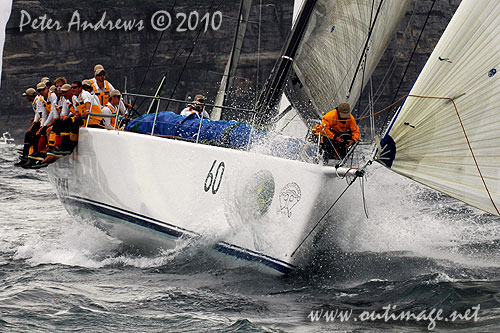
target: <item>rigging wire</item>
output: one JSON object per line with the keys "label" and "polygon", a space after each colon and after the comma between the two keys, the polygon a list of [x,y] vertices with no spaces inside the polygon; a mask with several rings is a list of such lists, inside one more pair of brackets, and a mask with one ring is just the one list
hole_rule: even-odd
{"label": "rigging wire", "polygon": [[260,79],[260,58],[261,38],[262,17],[262,0],[260,0],[259,7],[259,16],[258,33],[257,54],[256,84],[255,91],[254,109],[256,109],[258,101],[258,95],[260,83],[259,81]]}
{"label": "rigging wire", "polygon": [[[180,43],[180,44],[175,52],[175,54],[169,67],[170,68],[173,66],[184,51],[184,45],[188,45],[186,43],[184,44]],[[144,78],[143,81],[144,82],[146,75],[149,70],[151,66],[152,61],[155,56],[156,50],[158,47],[159,43],[158,43],[149,66]],[[221,2],[217,5],[216,10],[217,10],[222,6],[225,1],[226,0],[221,0]],[[156,90],[157,86],[157,85],[153,87],[152,87],[150,91],[151,91],[150,95],[154,94],[152,92]],[[171,12],[173,10],[175,5],[176,5],[177,0],[175,0],[171,8]],[[143,99],[137,108],[141,107],[145,101],[145,99]],[[209,10],[211,9],[213,4],[215,0],[212,0],[212,2],[209,8]],[[169,69],[167,69],[162,77],[167,75]],[[201,7],[202,7],[201,2],[197,8],[198,11]],[[197,40],[199,36],[199,32],[198,35],[193,39]],[[162,78],[160,78],[158,82],[159,83],[161,82]],[[162,31],[162,36],[160,36],[160,40],[163,35]],[[142,88],[142,84],[141,82],[141,86]],[[182,71],[181,74],[182,76]],[[167,106],[168,108],[168,103]]]}
{"label": "rigging wire", "polygon": [[[366,69],[366,62],[368,53],[367,51],[364,55],[364,60],[362,76],[361,82],[359,95],[361,96],[363,89],[365,77]],[[372,24],[373,17],[373,13],[375,2],[375,0],[372,0],[372,4],[370,14],[370,27]],[[361,98],[359,98],[357,102],[358,106],[357,108],[360,109],[361,107]],[[369,37],[370,36],[366,37],[369,38]]]}
{"label": "rigging wire", "polygon": [[376,23],[379,14],[382,6],[385,0],[381,0],[377,9],[373,23],[370,28],[366,42],[357,66],[354,73],[354,76],[349,89],[348,92],[348,97],[349,97],[353,87],[358,74],[359,69],[367,51],[368,45]]}
{"label": "rigging wire", "polygon": [[369,218],[367,202],[366,203],[365,190],[365,181],[363,176],[360,180],[360,183],[362,195],[363,208],[364,208],[365,215],[367,219]]}
{"label": "rigging wire", "polygon": [[[192,54],[202,30],[201,28],[193,41],[191,49],[185,61],[180,74],[179,75],[175,85],[170,95],[170,98],[174,98],[173,97],[177,88],[179,84],[188,62]],[[209,7],[209,11],[211,9],[215,1],[216,0],[212,0],[212,1]],[[217,9],[221,6],[224,1],[221,1],[221,2],[217,8]],[[169,105],[169,101],[167,104],[167,109]]]}
{"label": "rigging wire", "polygon": [[[427,16],[418,38],[416,42],[413,50],[402,77],[397,88],[396,93],[393,98],[392,102],[393,104],[398,95],[403,82],[406,75],[409,67],[412,61],[415,54],[421,38],[429,19],[431,13],[433,9],[436,2],[436,0],[433,0],[433,2],[427,14]],[[385,118],[383,124],[386,124],[390,113],[388,113]],[[380,134],[382,134],[385,126],[382,126]]]}
{"label": "rigging wire", "polygon": [[369,160],[366,164],[355,172],[353,179],[349,182],[347,186],[323,215],[318,221],[315,225],[305,237],[302,241],[292,253],[290,257],[294,257],[293,256],[309,237],[325,218],[333,208],[335,205],[341,198],[346,192],[354,183],[358,177],[363,177],[366,171],[365,170],[368,166],[372,164],[372,160]]}
{"label": "rigging wire", "polygon": [[290,257],[293,257],[294,255],[297,251],[309,237],[320,224],[333,208],[335,205],[346,192],[354,183],[358,177],[358,175],[356,175],[350,182],[340,195],[337,198],[318,221],[315,225],[305,237],[302,241],[292,253]]}
{"label": "rigging wire", "polygon": [[[392,78],[396,69],[397,56],[395,53],[388,68],[383,77],[376,91],[373,95],[374,96],[373,105],[377,104],[380,98],[381,98],[386,87],[389,83],[389,79]],[[410,32],[410,28],[413,22],[415,15],[415,10],[413,10],[407,24],[404,32],[404,36],[405,36],[409,39],[413,37]],[[368,105],[359,116],[365,116],[371,111]]]}
{"label": "rigging wire", "polygon": [[[146,79],[148,73],[153,63],[155,56],[160,44],[164,34],[166,30],[163,30],[159,38],[155,48],[153,52],[153,54],[148,65],[146,69],[146,71],[139,87],[138,94],[142,93],[141,92],[141,90]],[[171,12],[174,8],[176,4],[177,0],[175,0],[172,5],[170,10]],[[137,100],[134,100],[132,107],[133,106],[134,107]]]}

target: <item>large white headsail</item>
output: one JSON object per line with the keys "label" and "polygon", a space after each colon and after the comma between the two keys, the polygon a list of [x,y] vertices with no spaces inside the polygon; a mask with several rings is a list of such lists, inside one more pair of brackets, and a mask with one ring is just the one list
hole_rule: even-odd
{"label": "large white headsail", "polygon": [[[330,111],[340,103],[345,101],[355,104],[359,97],[362,90],[375,68],[401,20],[411,4],[412,0],[318,0],[314,8],[307,30],[296,55],[287,86],[287,95],[294,105],[305,119],[316,118],[321,118],[323,114]],[[364,58],[366,53],[366,63]]]}
{"label": "large white headsail", "polygon": [[[500,18],[500,2],[496,0],[463,0],[409,94],[424,97],[408,97],[398,115],[394,118],[388,133],[382,142],[383,149],[382,156],[383,162],[397,172],[490,213],[500,215],[500,93]],[[435,98],[453,98],[453,102],[448,99]]]}
{"label": "large white headsail", "polygon": [[2,65],[3,53],[3,49],[5,41],[5,34],[6,26],[10,16],[12,4],[12,0],[2,0],[0,3],[0,84],[1,82]]}

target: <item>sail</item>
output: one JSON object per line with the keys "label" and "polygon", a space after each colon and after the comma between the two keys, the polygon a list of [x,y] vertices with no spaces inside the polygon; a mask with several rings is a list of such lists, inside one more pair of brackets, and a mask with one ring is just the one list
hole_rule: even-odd
{"label": "sail", "polygon": [[304,120],[318,119],[342,102],[349,102],[352,106],[356,103],[364,86],[370,77],[401,20],[411,4],[411,0],[318,0],[310,17],[307,29],[294,59],[294,63],[287,82],[286,93],[291,102],[299,111]]}
{"label": "sail", "polygon": [[[283,92],[279,106],[279,112],[278,119],[276,123],[275,130],[279,133],[290,136],[295,137],[306,137],[308,129],[295,109],[292,107],[290,102]],[[301,9],[304,3],[304,0],[295,0],[294,5],[292,22],[292,26],[294,25],[299,15]]]}
{"label": "sail", "polygon": [[7,22],[9,19],[11,11],[12,4],[12,0],[3,0],[0,4],[0,84],[1,82],[2,63],[3,53],[3,49],[5,41],[5,31]]}
{"label": "sail", "polygon": [[294,3],[293,13],[292,22],[292,27],[295,23],[297,18],[303,5],[305,0],[295,0]]}
{"label": "sail", "polygon": [[499,215],[500,201],[500,72],[500,3],[496,0],[463,0],[421,73],[400,111],[394,118],[386,135],[382,141],[381,161],[393,170],[408,177],[492,214]]}

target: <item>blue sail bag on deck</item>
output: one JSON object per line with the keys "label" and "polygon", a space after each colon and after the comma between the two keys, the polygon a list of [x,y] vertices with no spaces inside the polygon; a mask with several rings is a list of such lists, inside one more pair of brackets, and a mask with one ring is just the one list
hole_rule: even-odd
{"label": "blue sail bag on deck", "polygon": [[[201,124],[201,128],[199,141],[206,142],[214,142],[237,148],[244,148],[248,143],[252,129],[243,122],[219,120],[221,121],[216,121],[206,118],[202,120],[194,113],[186,117],[171,112],[165,111],[158,113],[154,130],[154,134],[169,137],[174,137],[191,140],[195,140]],[[146,134],[150,134],[155,120],[155,114],[146,114],[130,122],[127,126],[125,130],[138,133]],[[252,142],[254,142],[263,136],[266,132],[254,130],[252,134]]]}

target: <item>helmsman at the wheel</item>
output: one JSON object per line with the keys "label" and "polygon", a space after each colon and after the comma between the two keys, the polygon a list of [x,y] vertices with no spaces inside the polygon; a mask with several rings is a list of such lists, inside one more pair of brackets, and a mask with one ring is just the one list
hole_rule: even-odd
{"label": "helmsman at the wheel", "polygon": [[360,132],[355,120],[351,113],[350,105],[347,103],[340,103],[338,107],[324,115],[320,124],[315,125],[313,129],[316,135],[321,135],[321,142],[320,146],[324,153],[324,159],[341,159],[345,157],[350,147],[360,139]]}

